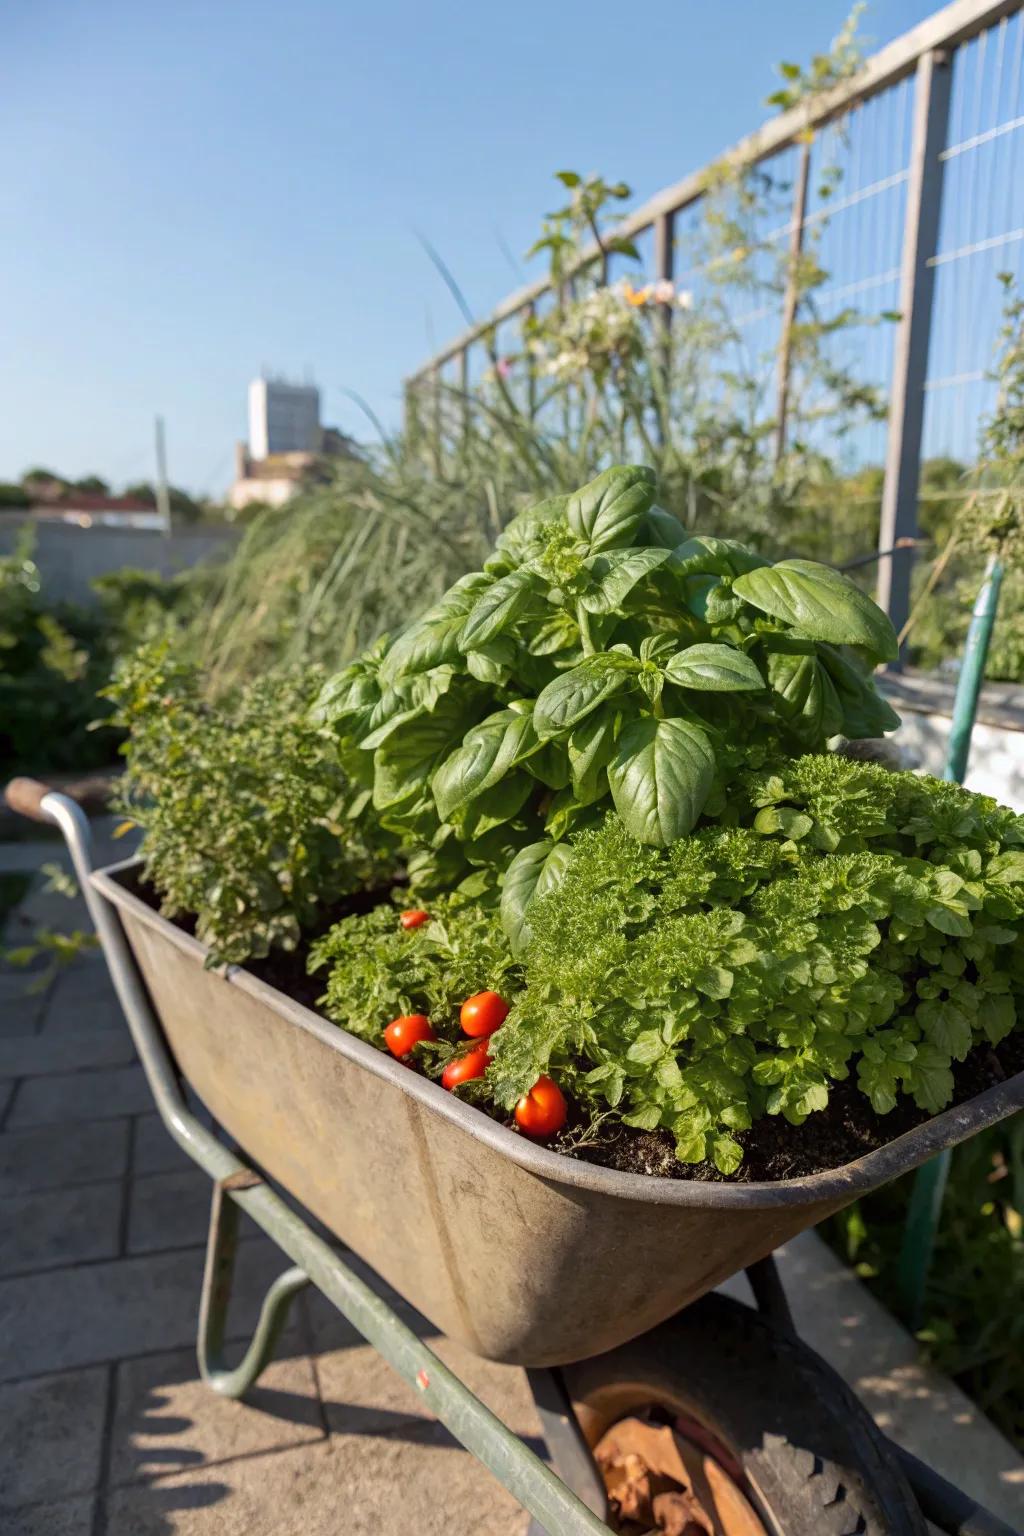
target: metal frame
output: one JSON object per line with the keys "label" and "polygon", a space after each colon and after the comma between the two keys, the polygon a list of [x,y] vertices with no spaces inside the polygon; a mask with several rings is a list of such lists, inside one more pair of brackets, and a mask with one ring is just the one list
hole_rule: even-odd
{"label": "metal frame", "polygon": [[[791,335],[799,303],[792,269],[803,244],[811,139],[821,130],[898,83],[914,77],[914,130],[908,167],[899,174],[908,184],[900,267],[900,311],[893,356],[879,550],[898,545],[906,556],[879,568],[878,600],[900,632],[908,616],[912,564],[917,523],[917,500],[935,269],[937,257],[938,220],[945,164],[951,152],[946,145],[952,59],[955,50],[1019,10],[1022,0],[956,0],[872,56],[854,77],[786,111],[727,150],[721,162],[735,168],[755,166],[790,146],[801,145],[789,234],[791,275],[782,306],[776,388],[775,457],[785,451],[789,398]],[[654,231],[654,278],[671,280],[674,274],[674,226],[676,215],[699,201],[707,191],[708,166],[657,193],[616,227],[615,234],[629,240]],[[553,285],[542,277],[510,294],[482,321],[466,328],[409,375],[404,386],[408,423],[417,390],[429,387],[435,394],[445,366],[488,338],[501,323],[525,315]],[[577,270],[593,266],[604,255],[595,241],[582,251]],[[663,315],[667,351],[669,311]]]}
{"label": "metal frame", "polygon": [[[39,801],[39,815],[62,830],[159,1115],[173,1139],[213,1180],[209,1235],[199,1317],[197,1349],[200,1374],[213,1391],[231,1398],[242,1398],[271,1359],[295,1294],[313,1283],[419,1395],[428,1409],[500,1482],[533,1517],[532,1532],[558,1536],[610,1536],[604,1487],[557,1370],[530,1370],[528,1377],[555,1472],[527,1447],[443,1363],[266,1182],[261,1173],[228,1148],[190,1111],[117,915],[92,882],[91,835],[85,812],[67,797],[50,792]],[[223,1350],[236,1251],[239,1210],[250,1216],[293,1262],[268,1288],[251,1342],[237,1366],[226,1365]],[[927,1518],[950,1536],[1021,1536],[914,1458],[893,1447]],[[792,1319],[773,1259],[769,1256],[746,1270],[760,1311],[781,1331],[794,1334]]]}

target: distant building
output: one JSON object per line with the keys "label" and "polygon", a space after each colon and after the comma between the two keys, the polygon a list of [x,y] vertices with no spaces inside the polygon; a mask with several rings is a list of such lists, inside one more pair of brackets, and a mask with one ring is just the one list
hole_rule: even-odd
{"label": "distant building", "polygon": [[250,455],[245,444],[236,444],[236,478],[228,494],[229,505],[238,511],[253,504],[280,506],[294,496],[302,486],[322,476],[322,461],[318,454],[306,452],[293,452],[273,454],[257,459]]}
{"label": "distant building", "polygon": [[293,385],[281,379],[261,377],[249,385],[249,442],[236,444],[236,478],[228,494],[229,505],[237,510],[256,504],[280,506],[296,494],[303,486],[329,479],[329,459],[356,456],[356,447],[340,430],[320,425],[320,395],[316,385]]}
{"label": "distant building", "polygon": [[151,504],[136,496],[120,496],[83,491],[54,482],[55,490],[48,494],[45,489],[38,490],[29,508],[30,516],[38,522],[63,522],[86,528],[93,526],[124,527],[147,529],[163,529],[163,519]]}
{"label": "distant building", "polygon": [[317,453],[322,450],[319,389],[312,385],[294,385],[280,379],[262,377],[252,381],[249,387],[249,449],[252,459],[259,461],[278,454],[303,453]]}

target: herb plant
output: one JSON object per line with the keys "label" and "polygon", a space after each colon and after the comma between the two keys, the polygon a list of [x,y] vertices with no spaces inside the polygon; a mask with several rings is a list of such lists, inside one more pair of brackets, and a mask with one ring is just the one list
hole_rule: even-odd
{"label": "herb plant", "polygon": [[345,769],[364,787],[383,825],[403,837],[414,887],[448,886],[475,865],[471,892],[505,878],[505,927],[518,944],[529,901],[558,877],[566,836],[598,821],[612,804],[627,831],[646,846],[664,847],[691,830],[700,815],[722,804],[729,776],[751,752],[821,751],[833,736],[871,737],[893,728],[899,720],[876,692],[868,668],[895,655],[895,637],[887,617],[849,579],[813,562],[792,559],[773,565],[733,541],[686,536],[678,522],[655,505],[654,475],[643,467],[609,469],[574,495],[555,497],[518,515],[506,528],[482,571],[461,578],[429,612],[392,642],[384,641],[325,685],[314,717],[338,732]]}
{"label": "herb plant", "polygon": [[489,1044],[494,1062],[472,1092],[509,1111],[540,1077],[550,1074],[591,1121],[610,1112],[630,1127],[670,1132],[682,1162],[712,1161],[723,1175],[735,1172],[742,1158],[741,1134],[761,1115],[780,1115],[795,1126],[827,1106],[832,1084],[851,1075],[880,1116],[906,1095],[928,1113],[944,1108],[955,1090],[952,1069],[979,1043],[999,1044],[1015,1026],[1024,983],[1024,818],[959,787],[824,753],[739,773],[728,796],[696,831],[663,849],[640,843],[614,813],[568,841],[561,881],[536,901],[520,957],[514,958],[491,908],[459,897],[441,898],[429,923],[414,932],[401,931],[393,911],[344,921],[320,945],[316,960],[330,969],[325,1005],[330,1017],[379,1044],[384,1023],[397,1012],[423,1011],[450,1051],[457,1037],[457,1006],[467,992],[493,987],[513,1005]]}
{"label": "herb plant", "polygon": [[131,733],[124,751],[128,765],[118,791],[120,809],[143,829],[143,873],[160,895],[166,915],[196,914],[198,938],[211,947],[210,963],[237,962],[267,954],[274,947],[292,948],[330,905],[347,893],[388,880],[394,867],[388,839],[367,815],[357,830],[343,813],[352,792],[331,745],[309,725],[306,713],[318,680],[270,674],[211,707],[201,698],[201,681],[192,668],[173,659],[165,642],[146,646],[119,667],[107,692],[115,707],[114,722]]}

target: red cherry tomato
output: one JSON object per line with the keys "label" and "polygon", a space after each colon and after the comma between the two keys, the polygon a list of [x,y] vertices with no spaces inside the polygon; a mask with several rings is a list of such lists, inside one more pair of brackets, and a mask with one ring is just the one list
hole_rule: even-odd
{"label": "red cherry tomato", "polygon": [[565,1098],[558,1086],[549,1076],[542,1075],[528,1092],[518,1100],[515,1111],[515,1120],[521,1131],[532,1137],[545,1140],[555,1135],[565,1123],[567,1116],[567,1106]]}
{"label": "red cherry tomato", "polygon": [[441,1080],[445,1089],[452,1090],[458,1085],[483,1076],[491,1062],[486,1041],[461,1055],[450,1060],[444,1069]]}
{"label": "red cherry tomato", "polygon": [[384,1038],[390,1052],[397,1058],[404,1058],[410,1054],[415,1044],[421,1041],[434,1041],[437,1037],[425,1015],[416,1014],[397,1018],[388,1025],[384,1031]]}
{"label": "red cherry tomato", "polygon": [[418,928],[429,921],[430,915],[427,911],[420,909],[413,909],[401,912],[399,920],[402,928],[406,930],[412,930]]}
{"label": "red cherry tomato", "polygon": [[463,1004],[460,1011],[460,1020],[463,1031],[470,1037],[483,1037],[492,1035],[503,1022],[509,1011],[509,1005],[494,991],[483,991],[468,998]]}

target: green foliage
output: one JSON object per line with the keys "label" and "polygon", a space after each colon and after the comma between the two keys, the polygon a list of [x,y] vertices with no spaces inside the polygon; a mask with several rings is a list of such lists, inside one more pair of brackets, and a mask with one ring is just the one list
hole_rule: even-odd
{"label": "green foliage", "polygon": [[886,618],[856,586],[833,571],[806,561],[767,562],[731,541],[699,536],[686,540],[678,522],[654,505],[654,475],[642,467],[610,469],[581,490],[525,510],[507,527],[482,571],[462,578],[418,621],[391,643],[383,642],[325,685],[315,717],[337,731],[346,768],[369,793],[382,823],[422,853],[410,872],[420,888],[449,884],[466,864],[499,876],[515,858],[506,891],[505,916],[510,933],[522,928],[533,886],[523,875],[573,830],[597,821],[612,802],[627,829],[644,843],[663,847],[688,832],[732,769],[737,749],[822,750],[831,736],[871,737],[895,726],[897,719],[876,693],[867,666],[894,655],[894,636]]}
{"label": "green foliage", "polygon": [[560,846],[558,871],[546,871],[542,848],[517,861],[507,880],[539,889],[513,951],[490,904],[465,893],[431,902],[432,923],[406,934],[389,908],[340,923],[317,948],[313,964],[328,971],[325,1007],[333,1019],[378,1044],[383,1026],[400,1012],[425,1011],[443,1038],[455,1042],[457,1008],[465,996],[487,987],[502,991],[513,1008],[494,1040],[485,1090],[506,1110],[544,1073],[552,1073],[590,1119],[611,1112],[629,1126],[671,1132],[681,1161],[711,1160],[724,1175],[735,1171],[743,1155],[739,1134],[766,1113],[798,1125],[828,1104],[831,1085],[852,1075],[878,1115],[889,1113],[903,1096],[933,1114],[953,1096],[952,1066],[979,1044],[997,1044],[1017,1026],[1024,987],[1024,818],[955,786],[829,755],[810,755],[744,771],[696,831],[663,849],[641,844],[614,814]]}
{"label": "green foliage", "polygon": [[209,568],[198,568],[170,578],[128,568],[101,576],[92,583],[99,602],[87,608],[49,600],[32,553],[32,533],[23,534],[13,554],[0,558],[0,776],[20,772],[82,771],[111,764],[117,753],[118,737],[108,721],[109,710],[97,695],[109,679],[115,661],[143,642],[161,635],[181,637],[187,624],[197,616],[215,577]]}
{"label": "green foliage", "polygon": [[833,88],[854,76],[863,64],[863,54],[857,34],[860,20],[865,8],[862,2],[853,7],[827,53],[813,55],[808,67],[792,62],[784,62],[778,67],[783,85],[767,98],[767,104],[788,110]]}
{"label": "green foliage", "polygon": [[516,990],[522,976],[512,957],[494,908],[462,896],[441,896],[431,903],[430,921],[417,930],[402,930],[395,907],[385,904],[364,915],[349,918],[334,926],[311,950],[310,972],[327,971],[326,991],[319,1003],[327,1015],[369,1042],[381,1045],[384,1026],[399,1015],[422,1012],[429,1016],[436,1032],[453,1044],[459,1039],[458,1011],[467,997],[480,990]]}
{"label": "green foliage", "polygon": [[952,1096],[951,1066],[980,1042],[998,1043],[1014,1028],[1024,984],[1024,818],[957,787],[823,754],[740,775],[711,821],[665,850],[642,846],[614,816],[576,837],[559,883],[535,902],[522,961],[526,985],[496,1041],[490,1081],[499,1104],[509,1105],[543,1072],[551,1071],[596,1113],[613,1107],[629,1125],[670,1130],[684,1162],[710,1158],[724,1174],[737,1167],[742,1151],[732,1134],[763,1114],[780,1114],[795,1125],[827,1106],[830,1084],[853,1073],[878,1114],[886,1114],[905,1093],[923,1110],[938,1112]]}
{"label": "green foliage", "polygon": [[211,946],[211,963],[238,962],[276,947],[289,948],[344,894],[375,885],[390,875],[393,859],[371,816],[364,816],[358,833],[344,814],[352,792],[329,743],[307,723],[306,712],[318,678],[270,675],[241,688],[214,708],[203,701],[200,680],[189,666],[174,660],[165,641],[145,648],[120,664],[105,695],[114,703],[114,723],[131,733],[124,749],[128,767],[119,788],[120,809],[143,828],[144,874],[160,894],[167,915],[195,914],[198,938]]}
{"label": "green foliage", "polygon": [[[954,1150],[933,1259],[923,1299],[923,1327],[918,1335],[927,1357],[957,1382],[1016,1446],[1024,1448],[1024,1312],[1019,1305],[1024,1279],[1024,1117],[1019,1115],[977,1135]],[[888,1307],[900,1316],[901,1300],[897,1283],[898,1262],[913,1181],[913,1174],[860,1201],[822,1225],[823,1235]]]}
{"label": "green foliage", "polygon": [[12,554],[0,557],[0,776],[17,772],[91,768],[109,762],[115,749],[109,734],[88,729],[99,712],[94,694],[107,675],[101,630],[97,617],[65,605],[48,605],[43,597],[40,573],[31,555],[32,538],[25,534]]}

